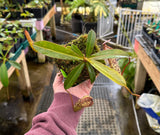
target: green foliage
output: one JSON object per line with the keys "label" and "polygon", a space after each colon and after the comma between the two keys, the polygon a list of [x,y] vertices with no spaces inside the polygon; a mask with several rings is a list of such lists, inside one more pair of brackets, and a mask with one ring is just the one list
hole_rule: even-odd
{"label": "green foliage", "polygon": [[68,20],[70,20],[72,15],[75,11],[75,9],[77,13],[78,12],[78,8],[81,7],[86,7],[86,0],[75,0],[72,2],[68,0],[66,0],[65,3],[69,4],[70,8],[70,11],[66,18]]}
{"label": "green foliage", "polygon": [[2,83],[5,87],[8,86],[9,82],[7,70],[7,68],[4,62],[0,67],[0,79]]}
{"label": "green foliage", "polygon": [[7,61],[14,67],[20,70],[21,69],[21,65],[18,63],[14,61],[10,60]]}
{"label": "green foliage", "polygon": [[35,42],[33,46],[34,46],[34,48],[43,54],[48,56],[51,57],[60,59],[71,60],[83,60],[83,58],[84,57],[80,56],[70,48],[67,48],[63,46],[61,46],[57,44],[47,41],[37,41],[39,42]]}
{"label": "green foliage", "polygon": [[96,76],[94,69],[90,63],[86,62],[86,66],[88,70],[89,76],[92,84],[95,80]]}
{"label": "green foliage", "polygon": [[87,57],[90,56],[94,48],[95,43],[96,39],[96,35],[95,32],[90,31],[88,34],[87,44],[86,42],[87,46],[86,44],[86,55]]}
{"label": "green foliage", "polygon": [[33,17],[34,15],[35,14],[28,12],[30,11],[25,11],[25,12],[20,14],[20,16],[21,16],[25,18],[29,17]]}
{"label": "green foliage", "polygon": [[[9,82],[7,68],[5,64],[7,62],[8,62],[14,67],[18,69],[20,69],[20,64],[19,64],[16,62],[9,59],[10,54],[9,54],[11,49],[15,43],[16,43],[18,38],[24,38],[23,33],[22,35],[23,31],[23,28],[20,27],[20,23],[19,21],[9,22],[5,21],[0,23],[0,35],[3,37],[0,37],[0,41],[3,43],[0,43],[0,81],[2,82],[3,86],[8,86]],[[11,37],[11,35],[13,36],[14,34],[14,37]]]}
{"label": "green foliage", "polygon": [[85,11],[87,7],[88,9],[89,7],[89,13],[87,17],[82,16],[82,19],[83,17],[84,21],[91,22],[95,22],[97,21],[97,17],[99,14],[101,18],[103,14],[105,18],[106,17],[107,17],[109,12],[108,5],[106,5],[106,1],[104,0],[76,0],[72,1],[66,0],[65,3],[67,3],[70,7],[70,11],[68,15],[66,17],[67,20],[70,20],[73,13],[79,13],[79,11],[78,11],[80,7],[83,7]]}
{"label": "green foliage", "polygon": [[121,71],[125,71],[123,73],[123,77],[124,77],[127,83],[128,88],[132,89],[133,91],[134,89],[134,80],[136,69],[136,60],[132,59],[133,60],[129,62],[129,59],[127,58],[122,58],[124,59],[120,59],[118,62],[119,65],[121,69]]}
{"label": "green foliage", "polygon": [[156,47],[156,49],[160,49],[160,47]]}
{"label": "green foliage", "polygon": [[76,81],[81,73],[85,65],[85,63],[81,62],[83,63],[81,63],[71,71],[69,75],[67,77],[64,83],[64,88],[67,89],[69,89],[72,85],[73,87],[73,85]]}
{"label": "green foliage", "polygon": [[60,69],[61,72],[64,78],[67,78],[67,75],[64,70]]}
{"label": "green foliage", "polygon": [[[34,42],[33,47],[39,52],[47,56],[54,58],[62,59],[65,60],[78,61],[79,65],[72,70],[67,76],[66,81],[65,79],[64,85],[65,89],[72,87],[80,75],[82,71],[85,67],[87,67],[89,74],[91,82],[94,82],[96,76],[95,73],[95,69],[118,84],[124,86],[126,86],[126,84],[125,80],[122,75],[121,76],[118,72],[111,68],[105,65],[99,61],[97,61],[97,57],[98,57],[102,60],[103,59],[119,57],[123,56],[125,57],[129,57],[131,54],[127,52],[115,49],[112,50],[112,53],[107,53],[111,51],[109,50],[101,51],[101,54],[100,52],[97,54],[93,54],[94,50],[93,49],[94,44],[95,46],[96,35],[95,37],[95,33],[92,29],[88,34],[86,45],[86,51],[82,56],[82,51],[73,45],[72,47],[67,47],[50,42],[46,41],[42,41]],[[117,52],[119,53],[117,56]]]}
{"label": "green foliage", "polygon": [[29,8],[43,8],[41,7],[45,6],[43,1],[38,0],[34,0],[30,2],[24,7]]}

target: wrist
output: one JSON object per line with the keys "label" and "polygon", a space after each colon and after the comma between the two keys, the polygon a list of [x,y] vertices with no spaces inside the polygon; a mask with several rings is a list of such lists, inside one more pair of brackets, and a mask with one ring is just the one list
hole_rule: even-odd
{"label": "wrist", "polygon": [[[77,125],[80,117],[84,109],[81,110],[77,112],[74,112],[72,107],[72,103],[70,97],[71,96],[67,93],[61,93],[63,92],[54,94],[54,98],[53,102],[48,110],[50,112],[52,112],[56,114],[59,118],[60,119],[65,123],[71,127],[74,128],[76,128]],[[73,95],[72,94],[73,103],[75,104],[79,99],[79,98]]]}

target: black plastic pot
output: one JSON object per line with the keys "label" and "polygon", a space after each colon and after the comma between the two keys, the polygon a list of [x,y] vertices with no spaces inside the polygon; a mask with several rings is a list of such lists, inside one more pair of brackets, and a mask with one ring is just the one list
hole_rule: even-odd
{"label": "black plastic pot", "polygon": [[25,8],[23,9],[25,13],[25,11],[27,11],[31,13],[33,13],[33,12],[32,8]]}
{"label": "black plastic pot", "polygon": [[20,46],[20,39],[18,37],[17,41],[18,42],[14,44],[15,48],[15,53],[17,51]]}
{"label": "black plastic pot", "polygon": [[160,37],[155,33],[153,33],[152,36],[153,41],[155,41],[156,39],[158,45],[159,42],[159,39]]}
{"label": "black plastic pot", "polygon": [[[53,6],[55,2],[56,1],[52,0],[51,5],[52,3],[52,7]],[[58,2],[59,2],[59,1],[58,0]]]}
{"label": "black plastic pot", "polygon": [[45,28],[43,30],[43,36],[44,40],[51,41],[52,37],[51,34],[52,36],[51,32],[51,28],[47,26],[45,26]]}
{"label": "black plastic pot", "polygon": [[22,38],[20,38],[20,43],[22,43],[26,40],[26,36],[23,34],[24,37]]}
{"label": "black plastic pot", "polygon": [[91,29],[95,31],[96,34],[97,32],[97,22],[83,22],[83,33],[88,33]]}
{"label": "black plastic pot", "polygon": [[147,26],[145,25],[144,24],[142,29],[146,34],[147,30],[146,32]]}
{"label": "black plastic pot", "polygon": [[44,7],[43,8],[43,16],[45,16],[47,14],[48,10],[48,8]]}
{"label": "black plastic pot", "polygon": [[11,53],[15,53],[15,47],[14,44],[10,51]]}
{"label": "black plastic pot", "polygon": [[21,5],[25,4],[24,1],[25,0],[12,0],[13,4],[20,4]]}
{"label": "black plastic pot", "polygon": [[149,33],[151,34],[148,33],[148,36],[153,40],[153,33]]}
{"label": "black plastic pot", "polygon": [[11,17],[6,20],[19,20],[21,18],[20,14],[22,13],[18,11],[16,12],[11,12]]}
{"label": "black plastic pot", "polygon": [[72,32],[75,33],[82,33],[82,19],[81,15],[77,14],[74,14],[73,13],[71,22],[72,26]]}
{"label": "black plastic pot", "polygon": [[42,8],[33,8],[32,11],[34,15],[35,18],[39,19],[43,18],[45,13],[43,12],[45,11],[44,7]]}
{"label": "black plastic pot", "polygon": [[61,14],[61,12],[56,12],[55,16],[55,20],[56,26],[60,26]]}
{"label": "black plastic pot", "polygon": [[26,4],[32,1],[33,0],[26,0]]}

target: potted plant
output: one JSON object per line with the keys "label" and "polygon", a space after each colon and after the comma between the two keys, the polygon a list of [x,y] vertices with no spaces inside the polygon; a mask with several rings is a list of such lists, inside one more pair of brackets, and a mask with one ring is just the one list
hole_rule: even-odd
{"label": "potted plant", "polygon": [[22,37],[22,32],[23,32],[18,21],[12,22],[7,22],[6,20],[2,22],[0,22],[0,80],[3,85],[4,86],[8,86],[8,82],[9,83],[7,70],[10,66],[11,65],[17,68],[18,69],[20,69],[20,64],[14,61],[14,54],[16,50],[15,51],[14,45],[17,41],[16,40],[21,37]]}
{"label": "potted plant", "polygon": [[[25,30],[25,34],[30,45],[33,49],[47,56],[58,59],[57,64],[60,60],[60,67],[65,72],[67,76],[65,76],[64,87],[66,90],[73,86],[78,84],[77,80],[80,80],[81,77],[84,78],[84,74],[82,73],[85,73],[85,79],[90,79],[92,83],[93,83],[96,77],[96,75],[99,71],[101,73],[118,84],[125,87],[129,90],[127,86],[126,82],[122,75],[120,74],[115,70],[109,67],[104,64],[104,59],[120,57],[128,57],[132,54],[130,52],[126,52],[118,49],[105,50],[101,51],[97,49],[96,35],[94,31],[92,29],[89,33],[81,36],[76,40],[74,40],[69,43],[65,45],[60,45],[47,41],[43,41],[33,42],[28,34]],[[67,66],[63,67],[63,65],[61,65],[62,62],[66,64],[68,63],[69,64]],[[70,66],[72,65],[75,66],[69,69],[67,67],[69,65]],[[69,73],[66,71],[71,70]],[[82,81],[84,81],[83,78]]]}
{"label": "potted plant", "polygon": [[[16,62],[12,60],[11,61],[9,56],[8,56],[12,47],[13,47],[13,42],[12,43],[10,39],[5,39],[3,46],[2,44],[1,42],[0,45],[0,80],[3,85],[3,86],[7,87],[9,83],[7,68],[6,63],[7,62],[11,65],[18,69],[20,69],[20,64],[19,64]],[[4,46],[5,45],[7,44],[7,46]],[[11,42],[12,44],[10,44]]]}
{"label": "potted plant", "polygon": [[4,46],[9,46],[7,45],[12,43],[8,43],[9,38],[12,39],[10,40],[14,42],[12,49],[11,50],[12,54],[13,53],[18,50],[19,46],[20,48],[20,43],[23,41],[24,37],[24,29],[21,25],[19,21],[15,21],[11,22],[3,21],[5,22],[2,22],[0,26],[1,28],[1,32],[0,36],[3,38],[0,40],[4,40],[3,41],[6,45]]}
{"label": "potted plant", "polygon": [[44,17],[46,11],[45,10],[44,3],[37,0],[34,0],[30,2],[25,6],[24,10],[26,10],[30,12],[31,13],[33,13],[35,18],[40,19]]}
{"label": "potted plant", "polygon": [[102,15],[105,17],[107,17],[109,12],[108,6],[106,5],[106,1],[104,0],[73,0],[75,1],[70,2],[72,1],[67,2],[70,6],[70,12],[67,16],[66,18],[68,19],[72,19],[71,18],[74,12],[75,13],[79,13],[79,9],[83,7],[84,15],[80,15],[82,16],[82,21],[83,19],[82,23],[83,29],[87,34],[92,28],[96,33],[97,29],[97,22],[98,16],[99,14],[101,19]]}
{"label": "potted plant", "polygon": [[32,18],[34,15],[35,14],[28,12],[30,11],[25,10],[24,12],[20,14],[21,18],[24,19]]}

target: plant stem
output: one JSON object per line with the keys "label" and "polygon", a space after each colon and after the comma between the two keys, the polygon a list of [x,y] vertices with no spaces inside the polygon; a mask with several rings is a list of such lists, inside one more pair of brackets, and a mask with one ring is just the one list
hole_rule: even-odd
{"label": "plant stem", "polygon": [[69,94],[71,101],[73,110],[74,110],[74,106],[73,99],[71,93],[67,90],[65,91]]}
{"label": "plant stem", "polygon": [[121,75],[123,75],[124,72],[126,68],[130,63],[130,59],[129,57],[129,61],[125,66],[122,71]]}
{"label": "plant stem", "polygon": [[140,97],[140,95],[134,93],[126,86],[124,86],[131,95],[138,97]]}

